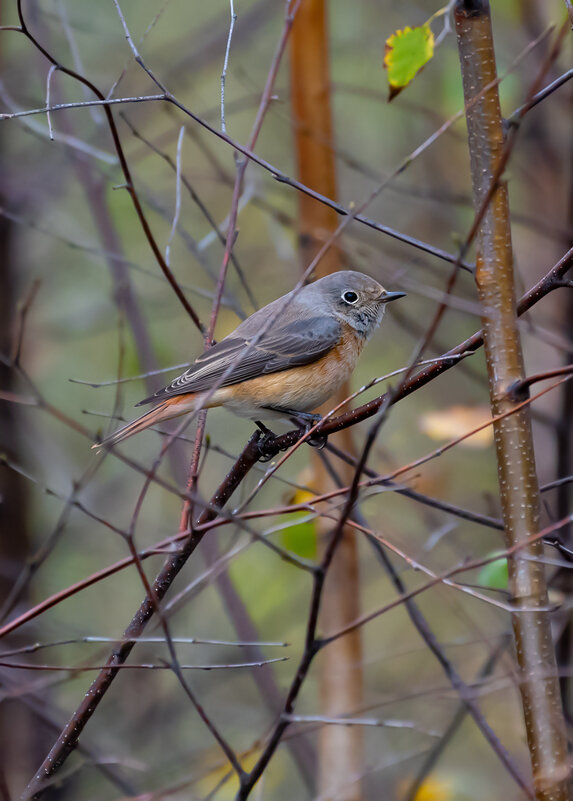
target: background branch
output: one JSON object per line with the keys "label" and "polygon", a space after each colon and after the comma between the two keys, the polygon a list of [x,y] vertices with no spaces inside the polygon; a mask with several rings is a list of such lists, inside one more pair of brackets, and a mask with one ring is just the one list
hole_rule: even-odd
{"label": "background branch", "polygon": [[[504,56],[504,71],[489,70],[465,104],[453,66],[458,57],[451,2],[446,9],[405,8],[391,0],[329,5],[313,0],[200,3],[191,16],[170,0],[155,7],[119,0],[93,8],[70,2],[1,4],[3,67],[0,91],[0,235],[10,291],[3,296],[0,417],[0,518],[9,523],[0,534],[0,584],[3,588],[0,795],[16,799],[51,745],[55,762],[33,779],[27,792],[50,801],[122,794],[157,801],[167,795],[223,801],[231,797],[399,799],[534,795],[521,716],[521,674],[508,653],[495,660],[515,612],[502,557],[506,556],[551,583],[547,600],[522,598],[519,614],[552,616],[563,689],[570,683],[570,423],[567,404],[572,346],[566,314],[572,253],[566,214],[570,68],[563,45],[568,32],[553,8],[528,1],[496,19],[496,38]],[[95,455],[89,449],[101,426],[132,417],[129,406],[158,387],[163,366],[189,363],[207,342],[226,336],[247,313],[315,275],[342,268],[361,270],[409,297],[389,311],[358,363],[351,385],[327,406],[320,430],[332,438],[320,453],[308,448],[299,431],[276,427],[276,460],[263,465],[249,423],[217,409],[148,431],[116,450]],[[511,170],[514,291],[522,296],[509,325],[526,355],[506,411],[491,418],[480,316],[472,238],[507,213],[497,196],[507,170]],[[537,524],[511,546],[506,542],[492,430],[511,430],[530,409],[542,503]],[[381,52],[383,39],[420,26],[429,15],[438,46],[426,67],[388,106]],[[509,111],[489,179],[473,209],[463,117],[481,114],[499,89]],[[102,667],[86,697],[86,669]],[[485,312],[486,341],[498,318]],[[158,266],[153,241],[163,257],[172,279]],[[190,321],[178,293],[186,299],[197,318]],[[526,385],[549,379],[526,398]],[[419,363],[424,350],[444,357]],[[545,670],[537,683],[555,689]],[[224,131],[220,131],[224,73]]]}

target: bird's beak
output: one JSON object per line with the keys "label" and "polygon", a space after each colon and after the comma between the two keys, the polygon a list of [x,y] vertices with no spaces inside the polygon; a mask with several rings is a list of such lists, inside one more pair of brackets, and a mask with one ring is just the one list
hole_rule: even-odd
{"label": "bird's beak", "polygon": [[394,292],[383,291],[378,298],[379,302],[387,303],[398,299],[406,296],[406,293],[398,291]]}

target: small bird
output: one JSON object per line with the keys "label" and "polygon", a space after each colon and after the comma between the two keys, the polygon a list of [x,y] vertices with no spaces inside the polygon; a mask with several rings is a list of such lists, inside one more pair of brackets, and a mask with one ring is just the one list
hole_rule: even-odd
{"label": "small bird", "polygon": [[263,419],[289,418],[306,428],[321,419],[313,411],[332,396],[351,374],[365,343],[380,323],[387,303],[404,296],[404,292],[387,292],[377,281],[362,273],[354,271],[339,271],[284,295],[251,315],[226,337],[200,355],[190,367],[167,386],[136,405],[157,404],[142,416],[120,428],[93,447],[111,446],[155,424],[201,409],[223,406],[238,415],[252,419],[267,434],[272,433],[262,424]]}

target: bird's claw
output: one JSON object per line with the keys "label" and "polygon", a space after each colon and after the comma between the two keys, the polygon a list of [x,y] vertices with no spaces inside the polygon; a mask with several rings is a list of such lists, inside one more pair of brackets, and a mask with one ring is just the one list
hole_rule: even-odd
{"label": "bird's claw", "polygon": [[[276,443],[276,435],[261,422],[255,419],[256,425],[263,434],[258,443],[259,455],[259,461],[264,463],[270,461],[282,450],[287,450],[286,446],[281,449]],[[301,413],[297,416],[291,415],[292,420],[301,430],[303,434],[307,434],[322,418],[319,414]],[[321,450],[327,444],[328,435],[320,432],[316,432],[307,438],[306,441],[311,447]]]}
{"label": "bird's claw", "polygon": [[271,460],[278,454],[280,449],[275,443],[275,434],[271,431],[267,429],[261,438],[258,442],[259,455],[259,461],[263,463],[269,462]]}
{"label": "bird's claw", "polygon": [[[320,415],[307,413],[303,416],[302,414],[293,420],[302,430],[305,435],[318,423],[323,419]],[[317,431],[305,440],[310,446],[319,450],[323,448],[327,444],[328,435]]]}

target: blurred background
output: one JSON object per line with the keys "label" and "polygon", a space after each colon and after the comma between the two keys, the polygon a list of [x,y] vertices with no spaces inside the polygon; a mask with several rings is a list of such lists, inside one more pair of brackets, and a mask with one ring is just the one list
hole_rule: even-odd
{"label": "blurred background", "polygon": [[[203,339],[163,276],[135,214],[102,109],[93,106],[0,120],[0,336],[2,344],[0,507],[0,590],[4,623],[129,554],[124,535],[132,527],[138,550],[146,549],[178,532],[182,499],[162,486],[151,484],[136,518],[133,513],[146,476],[113,455],[90,451],[92,440],[134,415],[133,404],[167,382],[202,351]],[[212,719],[250,769],[274,724],[303,648],[311,578],[235,525],[212,531],[177,579],[165,607],[173,637],[235,642],[256,640],[277,645],[176,644],[181,665],[227,665],[214,671],[186,670],[184,674]],[[425,23],[438,4],[331,0],[328,12],[333,142],[340,204],[359,205],[410,153],[464,106],[455,35],[446,31],[433,58],[408,88],[389,104],[383,42],[398,28]],[[237,788],[225,758],[166,665],[170,658],[161,629],[152,622],[130,662],[159,669],[125,669],[105,697],[48,799],[233,798]],[[42,643],[47,648],[2,659],[0,716],[3,798],[18,798],[87,688],[115,638],[120,637],[145,592],[132,566],[63,599],[2,639],[2,652]],[[126,157],[151,230],[189,302],[207,325],[223,254],[237,165],[234,149],[168,103],[150,100],[112,108]],[[459,695],[400,603],[361,628],[362,703],[352,716],[377,722],[362,728],[363,765],[331,798],[359,798],[405,798],[460,710]],[[529,770],[518,691],[514,683],[503,569],[463,573],[463,581],[495,603],[438,583],[416,599],[447,659],[473,691],[483,715],[526,777]],[[571,90],[566,84],[526,116],[508,169],[517,282],[521,293],[538,281],[571,245]],[[231,20],[229,2],[122,0],[121,9],[144,62],[184,106],[219,131],[221,76]],[[236,240],[215,334],[220,340],[246,315],[292,288],[307,265],[298,250],[298,192],[255,164],[248,165],[240,198]],[[442,297],[452,267],[447,262],[353,221],[338,242],[343,266],[363,271],[408,297],[392,307],[357,366],[351,389],[407,365]],[[455,256],[473,221],[465,122],[462,116],[367,206],[366,216]],[[29,30],[55,59],[90,79],[106,97],[131,98],[158,94],[157,86],[134,60],[113,2],[27,0],[23,4]],[[391,409],[368,462],[380,474],[407,464],[489,418],[484,356],[479,352]],[[361,511],[373,531],[436,574],[503,549],[502,532],[389,491],[372,491],[362,498]],[[277,0],[237,0],[225,88],[226,129],[231,139],[246,144],[284,24],[285,5]],[[548,26],[563,23],[563,4],[501,0],[492,6],[503,114],[507,117],[523,103],[549,48]],[[472,719],[464,716],[416,791],[418,799],[523,798],[521,791]],[[495,519],[499,518],[495,456],[489,429],[400,478],[401,486]],[[57,71],[21,32],[0,31],[0,109],[4,114],[43,107],[52,104],[94,99],[88,89]],[[256,799],[321,798],[314,767],[323,720],[292,726],[253,794]],[[573,313],[566,291],[552,293],[521,321],[527,373],[560,367],[572,353]],[[571,474],[568,390],[559,387],[534,403],[534,434],[540,484]],[[287,47],[255,152],[284,175],[297,175]],[[217,409],[209,413],[198,488],[209,499],[253,431],[253,424]],[[462,271],[426,358],[450,349],[480,327],[472,275]],[[309,450],[305,445],[275,474],[249,508],[267,509],[307,498]],[[300,558],[313,560],[319,549],[312,515],[252,520],[253,529]],[[359,607],[365,614],[397,599],[396,589],[365,538],[358,537]],[[196,423],[192,423],[157,469],[169,487],[184,490]],[[154,464],[165,438],[148,430],[120,449],[145,471]],[[320,717],[321,671],[327,648],[309,672],[295,712]],[[569,485],[543,493],[545,524],[567,514]],[[407,590],[424,585],[429,577],[387,550]],[[254,489],[267,465],[256,466],[229,505],[234,509]],[[1,0],[1,25],[18,25],[15,3]],[[570,68],[568,40],[546,83]],[[279,657],[287,660],[254,669],[230,664]],[[144,563],[153,578],[164,558],[158,554]],[[352,429],[358,452],[370,423]],[[170,367],[174,371],[119,383],[115,381]],[[356,404],[381,394],[378,386],[361,395]],[[563,601],[566,587],[561,579],[553,600]],[[445,28],[442,16],[431,24],[437,36]]]}

